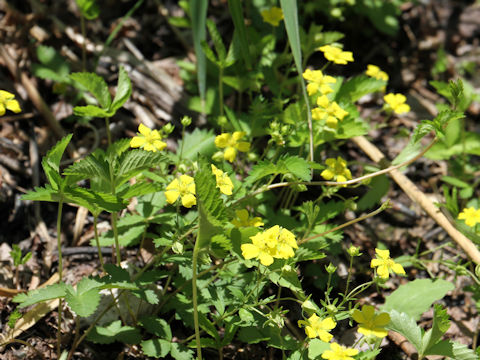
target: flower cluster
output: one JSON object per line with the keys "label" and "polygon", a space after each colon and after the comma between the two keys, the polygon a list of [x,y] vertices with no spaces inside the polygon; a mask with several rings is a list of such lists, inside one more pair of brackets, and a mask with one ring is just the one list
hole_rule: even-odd
{"label": "flower cluster", "polygon": [[336,79],[332,76],[324,75],[321,70],[313,70],[307,69],[303,74],[303,78],[309,82],[307,86],[307,91],[310,96],[315,95],[319,90],[321,94],[324,95],[331,93],[334,90],[328,85],[336,83]]}
{"label": "flower cluster", "polygon": [[336,322],[330,317],[323,319],[314,314],[306,320],[298,320],[298,327],[305,326],[305,331],[306,335],[310,338],[314,338],[319,337],[323,342],[328,342],[334,337],[328,332],[336,327]]}
{"label": "flower cluster", "polygon": [[464,208],[462,212],[459,213],[458,218],[458,219],[463,220],[465,220],[465,224],[468,226],[473,227],[478,223],[480,223],[480,209],[475,209],[474,207],[470,207],[468,208]]}
{"label": "flower cluster", "polygon": [[329,45],[325,45],[325,46],[320,47],[317,49],[323,52],[326,59],[335,63],[335,64],[346,65],[348,61],[349,62],[353,62],[354,61],[353,57],[353,53],[348,51],[344,51],[340,48]]}
{"label": "flower cluster", "polygon": [[356,349],[346,347],[338,344],[339,343],[331,343],[330,346],[330,350],[327,350],[323,352],[321,356],[323,359],[330,360],[356,360],[352,357],[356,355],[360,352]]}
{"label": "flower cluster", "polygon": [[167,187],[165,193],[166,198],[168,203],[173,204],[180,196],[182,203],[182,205],[187,208],[190,208],[194,205],[196,205],[196,199],[195,195],[196,193],[196,189],[194,181],[194,178],[187,175],[182,175],[177,179],[176,177]]}
{"label": "flower cluster", "polygon": [[7,109],[15,113],[17,113],[21,112],[21,109],[18,101],[14,99],[15,95],[11,93],[4,90],[0,90],[0,116],[4,115]]}
{"label": "flower cluster", "polygon": [[216,176],[216,184],[217,188],[219,188],[222,193],[226,195],[232,195],[233,185],[232,181],[228,175],[228,174],[217,168],[215,165],[211,164],[212,173]]}
{"label": "flower cluster", "polygon": [[295,237],[295,235],[288,230],[276,225],[251,237],[252,243],[250,244],[241,244],[242,255],[247,259],[257,258],[263,265],[268,266],[272,264],[275,258],[282,259],[286,259],[294,256],[294,249],[298,248]]}
{"label": "flower cluster", "polygon": [[399,114],[406,113],[410,111],[410,106],[404,102],[406,102],[406,97],[402,94],[398,93],[396,94],[390,93],[384,96],[384,100],[386,104],[387,109],[390,109],[397,114]]}
{"label": "flower cluster", "polygon": [[365,73],[366,75],[376,79],[381,80],[388,81],[389,79],[389,77],[387,73],[381,70],[378,66],[370,64],[368,66],[367,64],[367,69]]}
{"label": "flower cluster", "polygon": [[265,225],[260,217],[255,217],[251,218],[248,212],[245,208],[240,210],[235,210],[236,218],[232,220],[232,224],[236,227],[238,228],[243,227],[259,227]]}
{"label": "flower cluster", "polygon": [[220,135],[216,136],[215,141],[215,145],[219,148],[225,148],[224,155],[224,159],[231,163],[236,159],[237,151],[244,152],[249,151],[250,147],[250,142],[240,141],[238,140],[242,139],[247,133],[237,131],[232,134],[230,133],[223,133]]}
{"label": "flower cluster", "polygon": [[261,11],[261,15],[263,19],[264,22],[266,22],[275,27],[279,26],[280,21],[283,20],[284,17],[282,9],[274,6],[272,8]]}
{"label": "flower cluster", "polygon": [[321,95],[323,96],[318,97],[317,102],[318,107],[312,109],[312,118],[315,120],[321,120],[325,119],[326,125],[332,129],[336,129],[338,124],[339,119],[341,122],[349,113],[341,108],[335,101],[330,102],[326,95]]}
{"label": "flower cluster", "polygon": [[352,179],[351,173],[349,169],[347,168],[347,164],[345,160],[339,156],[337,159],[332,158],[328,158],[325,162],[327,166],[327,169],[323,170],[321,174],[322,177],[327,180],[331,180],[333,179],[338,182],[344,182],[348,180]]}
{"label": "flower cluster", "polygon": [[147,151],[151,151],[154,152],[163,150],[167,144],[161,140],[162,136],[158,130],[152,130],[143,124],[139,124],[137,136],[133,137],[130,141],[130,147],[135,148],[142,148]]}
{"label": "flower cluster", "polygon": [[375,337],[382,338],[387,336],[388,332],[385,327],[390,321],[390,317],[388,313],[383,313],[375,314],[375,310],[373,306],[367,305],[363,305],[361,310],[355,309],[352,316],[355,321],[359,323],[358,332],[368,337]]}
{"label": "flower cluster", "polygon": [[405,275],[405,272],[403,266],[397,263],[392,259],[390,258],[390,254],[389,250],[381,250],[376,248],[376,259],[371,259],[371,268],[377,268],[376,270],[379,277],[383,279],[388,279],[389,277],[390,270],[397,274]]}

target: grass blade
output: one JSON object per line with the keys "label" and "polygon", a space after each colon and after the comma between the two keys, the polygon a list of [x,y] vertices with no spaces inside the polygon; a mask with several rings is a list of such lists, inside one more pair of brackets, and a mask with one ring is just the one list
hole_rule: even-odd
{"label": "grass blade", "polygon": [[206,40],[206,24],[208,1],[206,0],[190,0],[190,6],[192,25],[192,33],[197,63],[197,78],[200,96],[202,104],[203,114],[205,111],[206,85],[206,58],[201,46],[201,42]]}
{"label": "grass blade", "polygon": [[239,0],[228,0],[229,9],[231,14],[235,29],[238,35],[239,42],[241,47],[241,53],[245,63],[247,70],[251,70],[252,68],[250,57],[248,41],[247,39],[246,30],[242,8],[241,1]]}

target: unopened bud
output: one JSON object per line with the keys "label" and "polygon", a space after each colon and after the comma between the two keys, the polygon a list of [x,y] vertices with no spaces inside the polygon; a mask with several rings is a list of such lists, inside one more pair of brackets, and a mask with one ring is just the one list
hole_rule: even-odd
{"label": "unopened bud", "polygon": [[335,273],[335,272],[337,269],[336,265],[335,267],[331,262],[329,265],[324,268],[326,269],[327,273],[331,274]]}
{"label": "unopened bud", "polygon": [[188,116],[184,116],[181,120],[181,124],[185,127],[188,127],[192,122],[192,118]]}
{"label": "unopened bud", "polygon": [[356,247],[352,245],[347,251],[348,253],[351,257],[360,256],[361,254],[358,247]]}
{"label": "unopened bud", "polygon": [[163,126],[162,130],[165,135],[168,135],[173,132],[174,128],[174,126],[172,124],[168,123],[164,126]]}

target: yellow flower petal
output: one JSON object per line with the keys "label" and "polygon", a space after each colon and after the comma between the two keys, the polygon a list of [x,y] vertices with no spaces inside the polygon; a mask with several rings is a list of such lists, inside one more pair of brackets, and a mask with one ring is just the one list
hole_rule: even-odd
{"label": "yellow flower petal", "polygon": [[171,204],[175,203],[178,198],[180,194],[180,193],[178,190],[174,189],[170,190],[165,191],[165,195],[167,202]]}
{"label": "yellow flower petal", "polygon": [[182,199],[182,205],[187,208],[191,208],[194,205],[196,205],[196,197],[192,194],[187,194],[183,196],[182,195],[181,201]]}
{"label": "yellow flower petal", "polygon": [[5,104],[7,109],[15,113],[17,113],[21,112],[20,104],[19,104],[17,100],[7,100]]}
{"label": "yellow flower petal", "polygon": [[144,145],[146,141],[145,137],[134,136],[130,141],[130,147],[135,148],[136,148],[140,147]]}
{"label": "yellow flower petal", "polygon": [[151,129],[146,126],[142,123],[141,122],[138,128],[139,133],[145,136],[148,136],[150,134],[151,130]]}

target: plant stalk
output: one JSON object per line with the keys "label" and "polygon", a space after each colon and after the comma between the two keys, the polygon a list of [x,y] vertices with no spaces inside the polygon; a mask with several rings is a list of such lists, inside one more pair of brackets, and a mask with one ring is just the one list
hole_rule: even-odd
{"label": "plant stalk", "polygon": [[[58,203],[57,224],[57,238],[58,260],[58,270],[60,282],[64,281],[63,280],[63,265],[62,258],[61,235],[61,222],[63,206],[63,195]],[[58,317],[57,340],[57,358],[60,358],[61,354],[61,331],[62,311],[63,303],[62,298],[59,299],[58,313]]]}
{"label": "plant stalk", "polygon": [[198,314],[198,305],[197,282],[197,264],[199,252],[200,249],[198,235],[193,249],[192,270],[192,295],[193,299],[194,321],[195,333],[197,352],[197,359],[202,360],[201,348],[200,333]]}

